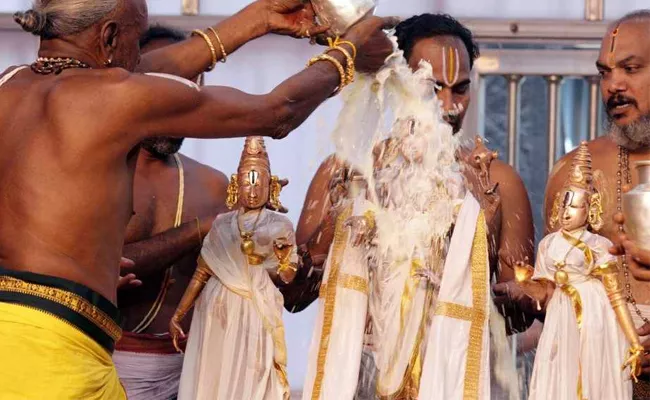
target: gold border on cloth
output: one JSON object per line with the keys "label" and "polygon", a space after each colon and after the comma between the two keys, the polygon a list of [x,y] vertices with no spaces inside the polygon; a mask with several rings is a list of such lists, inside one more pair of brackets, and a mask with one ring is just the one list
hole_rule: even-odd
{"label": "gold border on cloth", "polygon": [[340,263],[342,254],[345,249],[348,238],[347,229],[343,226],[352,213],[352,207],[348,206],[338,217],[336,223],[332,253],[331,268],[329,272],[325,289],[320,289],[324,295],[324,315],[319,348],[318,352],[316,374],[312,390],[312,400],[319,400],[321,396],[322,387],[329,344],[329,339],[331,334],[334,315],[336,298],[336,293],[339,282]]}
{"label": "gold border on cloth", "polygon": [[99,308],[82,297],[70,292],[60,289],[23,281],[19,279],[6,276],[0,276],[0,291],[20,293],[38,297],[48,300],[66,307],[82,316],[93,323],[103,331],[115,341],[118,341],[122,335],[122,330],[117,323]]}
{"label": "gold border on cloth", "polygon": [[473,240],[471,256],[472,307],[446,302],[440,302],[436,304],[435,314],[461,320],[470,321],[470,326],[464,380],[463,400],[478,400],[480,391],[481,360],[484,331],[487,315],[487,290],[488,246],[485,216],[481,209],[477,220],[475,234]]}
{"label": "gold border on cloth", "polygon": [[[368,280],[362,277],[357,275],[347,274],[340,274],[337,283],[338,287],[342,288],[356,291],[366,295],[370,294],[369,293],[369,285]],[[325,283],[321,285],[319,292],[319,297],[324,298],[327,292],[328,285]]]}

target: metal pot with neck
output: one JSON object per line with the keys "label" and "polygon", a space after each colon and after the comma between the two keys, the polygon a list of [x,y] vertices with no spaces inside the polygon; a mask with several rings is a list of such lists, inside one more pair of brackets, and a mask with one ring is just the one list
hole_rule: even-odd
{"label": "metal pot with neck", "polygon": [[376,6],[376,0],[310,0],[319,22],[322,25],[326,25],[330,27],[329,34],[333,36],[341,36],[353,25],[364,17],[373,13]]}
{"label": "metal pot with neck", "polygon": [[622,206],[625,219],[625,231],[628,237],[640,247],[646,250],[650,250],[650,161],[640,161],[635,163],[635,168],[637,171],[639,179],[639,184],[631,190],[622,196]]}

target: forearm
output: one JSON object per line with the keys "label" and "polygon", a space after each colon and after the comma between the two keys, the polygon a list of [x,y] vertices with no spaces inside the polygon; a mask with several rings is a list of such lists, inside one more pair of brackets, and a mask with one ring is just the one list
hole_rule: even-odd
{"label": "forearm", "polygon": [[179,304],[172,318],[178,322],[180,322],[192,307],[203,289],[206,283],[213,274],[203,259],[199,256],[198,264],[191,281],[183,295]]}
{"label": "forearm", "polygon": [[322,262],[317,266],[308,250],[304,246],[300,251],[300,266],[298,274],[292,284],[279,288],[284,297],[285,308],[292,313],[296,313],[304,310],[319,297],[319,290],[323,275]]}
{"label": "forearm", "polygon": [[202,235],[208,232],[201,232],[196,221],[192,221],[183,224],[177,228],[171,229],[147,239],[140,241],[125,244],[123,251],[123,256],[134,261],[135,266],[123,272],[133,273],[140,278],[159,272],[167,268],[184,256],[199,249],[202,242]]}
{"label": "forearm", "polygon": [[[259,134],[276,138],[282,138],[298,127],[312,114],[315,109],[332,95],[341,82],[341,75],[333,63],[328,61],[319,61],[283,82],[268,95],[272,109],[269,114],[274,117],[270,124],[264,126]],[[330,52],[329,55],[345,66],[344,56],[339,52]]]}
{"label": "forearm", "polygon": [[[194,36],[183,42],[156,50],[143,55],[137,70],[141,72],[154,72],[171,74],[188,79],[192,79],[205,71],[211,66],[213,61],[211,52],[205,40],[199,36]],[[267,33],[268,28],[259,4],[253,3],[234,15],[212,27],[217,32],[227,54],[231,54],[244,44]],[[219,61],[223,57],[219,44],[211,31],[209,36],[213,43]]]}

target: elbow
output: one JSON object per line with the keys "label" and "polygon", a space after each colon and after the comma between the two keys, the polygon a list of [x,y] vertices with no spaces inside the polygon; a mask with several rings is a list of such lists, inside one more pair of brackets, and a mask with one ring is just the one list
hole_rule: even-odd
{"label": "elbow", "polygon": [[267,111],[261,114],[264,120],[260,134],[264,136],[268,136],[274,139],[281,139],[285,137],[297,127],[295,115],[297,111],[294,106],[294,102],[287,98],[279,98],[272,94],[267,97]]}

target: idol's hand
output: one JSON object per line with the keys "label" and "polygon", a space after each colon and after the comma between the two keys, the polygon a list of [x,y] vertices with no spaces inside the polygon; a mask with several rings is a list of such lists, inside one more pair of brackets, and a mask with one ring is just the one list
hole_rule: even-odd
{"label": "idol's hand", "polygon": [[[650,251],[645,250],[640,248],[624,234],[619,234],[615,241],[614,246],[609,250],[612,255],[619,256],[625,255],[628,266],[631,273],[637,280],[644,281],[650,281]],[[622,225],[626,221],[622,213],[617,213],[614,217],[614,223]]]}
{"label": "idol's hand", "polygon": [[393,46],[386,35],[383,30],[392,28],[399,23],[399,19],[394,17],[381,18],[372,16],[359,22],[350,28],[348,32],[344,35],[343,39],[354,43],[357,49],[357,56],[355,60],[356,71],[368,73],[373,73],[380,69],[384,64],[387,57],[393,53]]}
{"label": "idol's hand", "polygon": [[305,38],[318,35],[327,31],[330,27],[317,25],[315,21],[315,15],[311,3],[298,0],[258,0],[265,10],[267,17],[268,30],[273,33],[290,36],[298,38]]}
{"label": "idol's hand", "polygon": [[183,353],[179,345],[179,339],[185,339],[185,334],[182,329],[180,325],[180,318],[174,315],[171,320],[169,326],[169,333],[172,338],[173,344],[175,348],[179,353]]}

